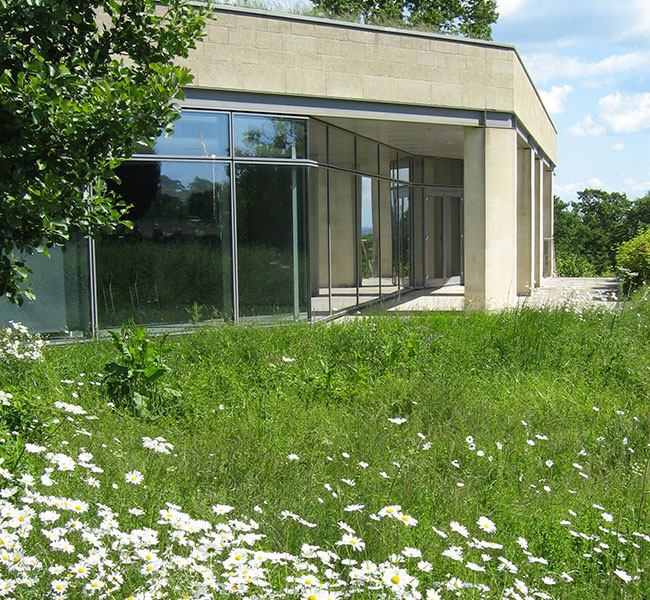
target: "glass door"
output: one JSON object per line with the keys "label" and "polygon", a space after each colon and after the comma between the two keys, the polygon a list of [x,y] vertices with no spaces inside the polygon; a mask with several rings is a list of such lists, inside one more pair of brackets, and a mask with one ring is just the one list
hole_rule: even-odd
{"label": "glass door", "polygon": [[425,287],[434,287],[446,284],[463,284],[464,252],[464,233],[463,200],[460,191],[448,191],[427,189],[423,209],[424,233],[424,253]]}

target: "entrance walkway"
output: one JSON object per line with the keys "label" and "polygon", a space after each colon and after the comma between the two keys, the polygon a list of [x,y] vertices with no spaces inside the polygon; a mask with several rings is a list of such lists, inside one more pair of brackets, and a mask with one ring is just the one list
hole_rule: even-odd
{"label": "entrance walkway", "polygon": [[573,304],[592,306],[603,306],[612,307],[618,299],[618,280],[614,278],[567,278],[555,277],[544,280],[542,286],[534,290],[530,297],[519,298],[520,304],[539,306],[547,306]]}
{"label": "entrance walkway", "polygon": [[[617,302],[618,284],[616,278],[563,278],[555,277],[544,280],[541,287],[535,289],[531,296],[518,298],[518,306],[543,307],[566,306],[585,306],[614,308]],[[448,285],[442,287],[407,291],[385,302],[384,309],[390,312],[445,311],[464,310],[464,285]],[[378,309],[376,305],[367,309],[370,312]]]}

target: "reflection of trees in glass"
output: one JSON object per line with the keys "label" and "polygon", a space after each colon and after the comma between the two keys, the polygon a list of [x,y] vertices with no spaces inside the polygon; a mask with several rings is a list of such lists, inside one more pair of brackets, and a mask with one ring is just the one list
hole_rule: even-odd
{"label": "reflection of trees in glass", "polygon": [[242,165],[237,167],[237,228],[239,245],[271,246],[280,249],[290,249],[292,245],[292,211],[291,200],[292,178],[291,169],[264,165]]}
{"label": "reflection of trees in glass", "polygon": [[362,233],[361,238],[361,250],[362,254],[361,259],[361,275],[362,279],[367,279],[376,276],[377,269],[375,252],[376,242],[374,232],[369,233]]}
{"label": "reflection of trees in glass", "polygon": [[110,182],[109,187],[124,199],[126,203],[133,206],[129,209],[127,218],[133,222],[144,217],[149,211],[151,204],[156,196],[160,183],[161,164],[158,162],[144,163],[134,164],[124,164],[115,171],[121,182],[119,186],[114,182]]}
{"label": "reflection of trees in glass", "polygon": [[265,157],[288,158],[304,156],[304,149],[306,133],[304,121],[299,121],[282,118],[266,117],[261,118],[257,117],[252,118],[238,117],[249,126],[240,135],[236,149],[236,154],[240,156],[253,157]]}
{"label": "reflection of trees in glass", "polygon": [[117,170],[122,183],[117,189],[122,197],[132,206],[127,217],[135,223],[142,220],[157,221],[177,221],[186,222],[190,219],[198,219],[204,223],[215,222],[221,225],[226,218],[229,222],[229,210],[224,210],[222,205],[229,206],[229,181],[217,180],[216,173],[213,181],[204,177],[196,176],[186,187],[181,181],[160,173],[161,163],[142,163],[135,165],[124,165]]}
{"label": "reflection of trees in glass", "polygon": [[391,191],[391,211],[392,233],[393,263],[393,278],[399,278],[408,279],[410,274],[410,226],[409,203],[408,196],[399,198],[400,186],[395,185]]}
{"label": "reflection of trees in glass", "polygon": [[298,218],[299,288],[301,310],[306,310],[308,299],[308,288],[306,251],[305,184],[305,169],[300,167],[265,165],[237,165],[236,175],[239,306],[241,316],[258,315],[293,314],[294,265],[293,260],[293,202],[294,184],[297,197]]}
{"label": "reflection of trees in glass", "polygon": [[[139,323],[163,323],[186,322],[191,309],[203,319],[232,312],[230,229],[230,206],[229,177],[220,164],[188,164],[180,169],[165,169],[165,163],[142,163],[125,164],[120,173],[123,183],[120,191],[127,202],[133,205],[129,215],[135,227],[97,243],[97,283],[99,298],[98,307],[101,327],[113,326],[133,316]],[[161,174],[161,166],[163,171],[178,177]]]}
{"label": "reflection of trees in glass", "polygon": [[408,279],[410,275],[410,232],[409,209],[409,204],[408,199],[402,199],[402,210],[400,213],[400,224],[399,226],[401,250],[400,248],[401,268],[401,278]]}

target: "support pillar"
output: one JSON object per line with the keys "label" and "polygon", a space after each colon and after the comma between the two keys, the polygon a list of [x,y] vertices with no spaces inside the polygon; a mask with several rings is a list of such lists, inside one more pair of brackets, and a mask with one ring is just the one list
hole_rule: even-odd
{"label": "support pillar", "polygon": [[551,169],[544,167],[544,225],[543,223],[545,243],[544,244],[544,268],[543,277],[552,277],[555,272],[554,232],[554,206],[552,188],[552,178],[553,174]]}
{"label": "support pillar", "polygon": [[534,199],[535,195],[534,176],[535,159],[533,150],[527,147],[517,148],[517,296],[523,296],[530,295],[534,286],[535,275],[534,270],[534,257],[535,253],[534,238]]}
{"label": "support pillar", "polygon": [[516,298],[516,252],[517,187],[516,182],[517,145],[515,129],[501,128],[474,128],[466,127],[464,139],[464,154],[465,296],[471,307],[493,309],[514,306]]}
{"label": "support pillar", "polygon": [[535,157],[535,201],[534,205],[535,209],[534,221],[535,229],[535,258],[534,256],[535,266],[534,270],[535,276],[535,286],[540,287],[543,275],[544,249],[543,209],[544,185],[543,171],[544,167],[542,159]]}

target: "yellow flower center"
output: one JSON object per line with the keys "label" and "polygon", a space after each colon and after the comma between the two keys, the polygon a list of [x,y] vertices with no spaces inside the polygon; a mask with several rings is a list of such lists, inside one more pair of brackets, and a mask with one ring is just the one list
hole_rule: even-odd
{"label": "yellow flower center", "polygon": [[398,584],[400,581],[400,577],[397,575],[395,575],[391,577],[391,582],[394,584]]}
{"label": "yellow flower center", "polygon": [[317,599],[316,595],[312,594],[310,595],[309,595],[307,600],[317,600]]}

